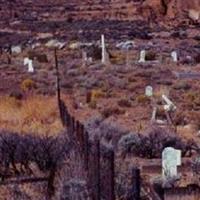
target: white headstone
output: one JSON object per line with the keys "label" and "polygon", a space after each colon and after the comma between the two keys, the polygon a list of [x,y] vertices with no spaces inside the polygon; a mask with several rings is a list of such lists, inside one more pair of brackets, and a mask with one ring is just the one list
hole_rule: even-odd
{"label": "white headstone", "polygon": [[56,39],[51,39],[53,40],[50,40],[44,45],[49,48],[54,48],[63,49],[65,47],[66,43],[65,42],[61,42]]}
{"label": "white headstone", "polygon": [[33,73],[34,72],[33,61],[32,60],[28,58],[24,58],[24,65],[28,65],[28,71],[29,73]]}
{"label": "white headstone", "polygon": [[145,95],[149,97],[153,96],[153,90],[152,86],[147,86],[145,89]]}
{"label": "white headstone", "polygon": [[147,51],[143,50],[140,52],[140,57],[139,61],[140,63],[145,62],[146,52]]}
{"label": "white headstone", "polygon": [[172,178],[177,176],[177,166],[180,166],[181,164],[181,151],[179,150],[177,150],[171,147],[168,147],[164,149],[162,153],[162,172],[163,178]]}
{"label": "white headstone", "polygon": [[177,53],[178,52],[174,51],[172,53],[171,51],[171,56],[173,60],[173,62],[178,62],[178,58]]}
{"label": "white headstone", "polygon": [[101,35],[101,40],[102,54],[102,63],[105,63],[106,61],[106,52],[105,43],[105,39],[104,35]]}
{"label": "white headstone", "polygon": [[88,58],[87,57],[87,52],[83,50],[82,52],[82,56],[83,62],[87,62]]}
{"label": "white headstone", "polygon": [[105,39],[104,35],[101,35],[101,41],[102,55],[102,63],[105,64],[109,62],[109,55],[107,51],[106,50]]}
{"label": "white headstone", "polygon": [[88,60],[87,56],[87,52],[83,50],[82,53],[82,60],[83,66],[85,66]]}
{"label": "white headstone", "polygon": [[22,52],[22,50],[21,46],[12,46],[11,48],[11,52],[14,53],[18,54]]}
{"label": "white headstone", "polygon": [[195,21],[196,21],[200,19],[200,11],[198,10],[190,9],[188,14],[189,18]]}

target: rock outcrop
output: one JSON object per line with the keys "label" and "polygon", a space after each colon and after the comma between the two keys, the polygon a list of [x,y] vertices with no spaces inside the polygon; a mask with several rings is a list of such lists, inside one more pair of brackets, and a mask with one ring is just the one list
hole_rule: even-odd
{"label": "rock outcrop", "polygon": [[184,20],[188,18],[189,17],[194,20],[198,20],[199,19],[200,11],[200,1],[198,0],[148,0],[144,1],[142,6],[145,8],[147,8],[151,9],[155,16],[163,16],[171,19]]}
{"label": "rock outcrop", "polygon": [[86,1],[78,0],[70,0],[70,2],[67,0],[49,0],[41,1],[37,0],[21,1],[8,1],[2,0],[0,3],[0,21],[7,19],[9,20],[13,18],[29,20],[70,20],[79,20],[83,19],[92,20],[96,19],[125,20],[133,21],[134,20],[149,20],[154,21],[158,19],[157,21],[161,21],[167,19],[174,19],[179,21],[188,19],[195,20],[199,20],[200,16],[200,0],[84,0]]}

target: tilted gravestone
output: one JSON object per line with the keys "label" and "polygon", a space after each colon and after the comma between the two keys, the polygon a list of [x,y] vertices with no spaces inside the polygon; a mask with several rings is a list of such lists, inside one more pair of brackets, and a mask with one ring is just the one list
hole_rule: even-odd
{"label": "tilted gravestone", "polygon": [[172,147],[168,147],[164,149],[162,153],[162,175],[164,179],[172,178],[177,176],[177,167],[181,165],[181,150],[177,150]]}

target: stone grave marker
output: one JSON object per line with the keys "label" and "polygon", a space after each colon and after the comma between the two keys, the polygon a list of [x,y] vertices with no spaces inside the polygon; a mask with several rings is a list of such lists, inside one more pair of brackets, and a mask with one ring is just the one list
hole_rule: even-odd
{"label": "stone grave marker", "polygon": [[85,66],[88,60],[87,56],[87,52],[83,50],[82,53],[82,60],[83,66]]}
{"label": "stone grave marker", "polygon": [[149,97],[153,96],[153,90],[152,86],[146,86],[145,90],[145,94],[148,98]]}
{"label": "stone grave marker", "polygon": [[146,52],[147,51],[143,50],[140,52],[140,58],[138,62],[141,63],[145,62]]}
{"label": "stone grave marker", "polygon": [[24,57],[24,65],[28,65],[28,71],[29,73],[33,73],[34,72],[33,61],[30,59],[26,57],[25,59]]}
{"label": "stone grave marker", "polygon": [[22,51],[22,49],[20,45],[18,46],[12,46],[11,48],[11,52],[15,54],[20,54]]}
{"label": "stone grave marker", "polygon": [[173,62],[178,62],[178,56],[176,51],[172,51],[171,54],[171,55]]}
{"label": "stone grave marker", "polygon": [[177,176],[178,175],[177,171],[177,167],[181,165],[181,150],[174,149],[173,147],[168,147],[164,149],[162,153],[162,175],[164,179],[172,178]]}
{"label": "stone grave marker", "polygon": [[109,62],[109,56],[106,50],[105,40],[105,36],[103,35],[101,35],[101,41],[102,55],[102,63],[105,64]]}

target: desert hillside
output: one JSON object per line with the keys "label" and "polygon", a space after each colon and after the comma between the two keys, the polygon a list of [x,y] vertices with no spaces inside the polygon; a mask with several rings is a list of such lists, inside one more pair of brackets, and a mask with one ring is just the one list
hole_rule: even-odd
{"label": "desert hillside", "polygon": [[0,0],[0,200],[178,200],[189,200],[200,199],[200,12],[200,0]]}
{"label": "desert hillside", "polygon": [[198,19],[200,11],[200,1],[198,0],[133,0],[126,1],[116,0],[89,0],[85,1],[79,0],[71,0],[70,2],[65,0],[59,0],[55,1],[49,0],[42,1],[36,0],[23,1],[19,0],[20,1],[0,1],[0,8],[1,6],[0,12],[1,20],[10,19],[11,15],[14,18],[19,18],[29,20],[33,19],[37,20],[42,19],[44,20],[49,19],[62,19],[75,20],[86,19],[91,20],[95,19],[126,20],[137,20],[139,19],[155,21],[155,20],[169,22],[169,19],[174,19],[178,21],[183,21],[188,19],[188,16],[192,15],[192,18]]}

